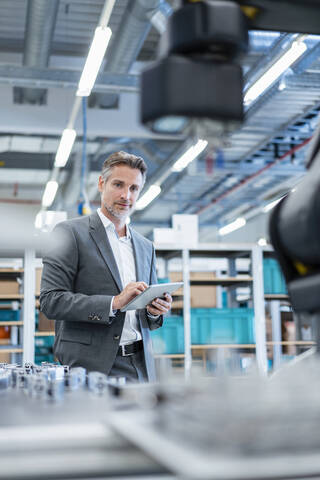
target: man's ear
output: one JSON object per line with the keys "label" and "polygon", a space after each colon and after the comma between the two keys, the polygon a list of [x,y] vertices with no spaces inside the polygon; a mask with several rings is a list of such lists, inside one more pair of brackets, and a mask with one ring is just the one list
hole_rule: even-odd
{"label": "man's ear", "polygon": [[101,175],[99,176],[98,185],[98,189],[100,193],[102,193],[104,184],[104,181]]}

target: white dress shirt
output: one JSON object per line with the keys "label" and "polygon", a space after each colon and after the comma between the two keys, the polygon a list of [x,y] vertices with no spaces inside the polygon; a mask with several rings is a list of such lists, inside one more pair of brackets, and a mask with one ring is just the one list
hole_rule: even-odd
{"label": "white dress shirt", "polygon": [[[114,224],[102,213],[100,207],[97,212],[105,228],[107,236],[111,246],[113,254],[119,270],[123,288],[130,282],[136,282],[136,272],[133,248],[130,231],[128,227],[126,229],[126,236],[122,237],[118,237]],[[120,341],[120,345],[131,343],[142,339],[139,323],[136,315],[136,311],[127,311],[125,317],[124,325]],[[109,316],[114,316],[114,311],[112,310],[113,300],[112,299]]]}

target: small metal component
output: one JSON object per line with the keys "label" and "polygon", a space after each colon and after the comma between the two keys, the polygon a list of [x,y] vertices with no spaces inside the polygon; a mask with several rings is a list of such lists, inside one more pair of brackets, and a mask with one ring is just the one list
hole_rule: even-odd
{"label": "small metal component", "polygon": [[76,377],[77,381],[77,385],[79,388],[83,388],[86,384],[86,369],[81,367],[77,367],[70,370],[70,374],[71,374]]}
{"label": "small metal component", "polygon": [[43,374],[38,374],[30,376],[28,379],[28,385],[27,383],[28,392],[31,397],[39,399],[40,398],[44,398],[46,394],[47,384],[47,378],[45,373],[41,373]]}
{"label": "small metal component", "polygon": [[0,391],[3,390],[5,390],[9,388],[11,381],[11,372],[9,371],[3,370],[1,371],[0,372]]}
{"label": "small metal component", "polygon": [[101,395],[105,394],[108,390],[108,381],[107,376],[99,372],[90,372],[88,375],[88,387],[91,392],[97,395]]}

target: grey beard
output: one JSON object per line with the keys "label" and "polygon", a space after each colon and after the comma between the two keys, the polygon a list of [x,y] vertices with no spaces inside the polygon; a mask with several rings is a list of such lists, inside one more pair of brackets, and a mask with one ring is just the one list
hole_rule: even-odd
{"label": "grey beard", "polygon": [[111,207],[107,206],[107,204],[104,204],[104,206],[109,213],[114,217],[121,220],[122,219],[125,217],[127,217],[131,211],[122,213],[115,210]]}

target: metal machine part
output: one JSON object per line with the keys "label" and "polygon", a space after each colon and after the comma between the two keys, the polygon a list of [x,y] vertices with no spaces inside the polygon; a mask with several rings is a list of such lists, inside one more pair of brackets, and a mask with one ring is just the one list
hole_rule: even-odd
{"label": "metal machine part", "polygon": [[236,127],[237,123],[243,120],[242,89],[242,71],[236,60],[240,53],[246,51],[248,43],[247,20],[239,6],[235,2],[223,1],[206,1],[187,4],[173,13],[169,19],[166,31],[162,38],[161,57],[160,61],[143,72],[141,80],[141,120],[153,128],[159,119],[183,117],[209,121],[220,121],[225,127],[226,132]]}
{"label": "metal machine part", "polygon": [[110,390],[108,378],[99,372],[92,372],[87,376],[83,368],[68,369],[52,364],[44,364],[40,367],[29,364],[24,366],[0,364],[0,402],[1,406],[0,427],[0,456],[1,460],[0,479],[67,479],[120,478],[135,476],[142,478],[151,475],[155,478],[167,478],[168,470],[141,450],[119,436],[109,425],[109,419],[117,409],[132,406],[132,400],[128,401],[111,395],[115,388],[113,379]]}
{"label": "metal machine part", "polygon": [[[270,232],[272,243],[276,252],[287,282],[290,299],[293,308],[296,313],[308,316],[313,327],[314,338],[317,342],[317,350],[320,354],[320,236],[319,222],[320,208],[319,198],[320,182],[320,155],[313,147],[313,160],[309,161],[310,170],[294,192],[289,193],[274,209],[270,218]],[[314,144],[319,142],[319,129],[315,135]]]}
{"label": "metal machine part", "polygon": [[244,379],[226,378],[219,378],[177,386],[168,384],[159,385],[154,392],[157,399],[157,407],[152,410],[144,408],[132,414],[128,412],[116,413],[111,420],[112,427],[125,438],[146,451],[180,478],[229,480],[244,479],[283,479],[317,477],[320,472],[319,450],[320,446],[318,431],[320,363],[317,355],[308,355],[302,361],[274,376],[271,380],[254,377]]}

